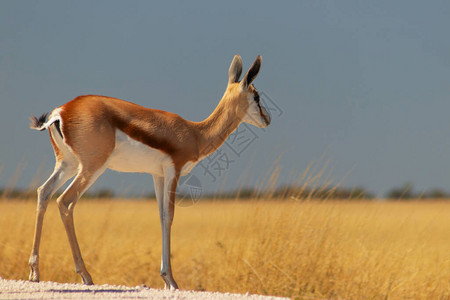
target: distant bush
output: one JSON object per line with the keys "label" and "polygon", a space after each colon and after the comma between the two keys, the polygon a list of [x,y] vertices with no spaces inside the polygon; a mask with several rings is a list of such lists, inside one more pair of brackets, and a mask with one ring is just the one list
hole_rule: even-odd
{"label": "distant bush", "polygon": [[[201,198],[232,199],[253,199],[257,198],[264,199],[271,199],[275,198],[280,199],[288,198],[305,199],[318,199],[325,200],[329,199],[338,200],[352,200],[371,199],[376,198],[372,193],[361,187],[349,188],[325,187],[306,187],[290,185],[285,185],[272,190],[264,190],[248,187],[220,193],[215,193],[203,194]],[[386,193],[386,198],[393,200],[432,199],[450,199],[450,193],[438,188],[423,192],[415,191],[411,183],[407,183],[400,187],[394,187]],[[23,200],[36,198],[36,190],[24,189],[8,189],[0,188],[0,199],[19,199]],[[86,199],[111,198],[116,197],[115,191],[108,189],[98,189],[100,190],[89,191],[82,196]],[[155,198],[155,193],[149,193],[143,197],[151,200]],[[57,198],[61,193],[61,191],[55,194]]]}
{"label": "distant bush", "polygon": [[[24,189],[4,189],[0,188],[0,199],[32,199],[37,197],[37,193],[36,190]],[[99,189],[101,190],[90,192],[86,192],[83,196],[83,198],[91,199],[106,198],[115,198],[115,194],[114,191],[107,189]],[[58,191],[55,195],[55,198],[62,194]]]}
{"label": "distant bush", "polygon": [[391,189],[386,195],[387,198],[392,199],[408,199],[417,198],[417,194],[413,192],[413,188],[412,184],[408,183],[407,183],[400,187],[396,187]]}
{"label": "distant bush", "polygon": [[323,188],[319,187],[315,188],[307,188],[291,186],[286,186],[276,190],[273,194],[273,196],[278,197],[292,197],[296,198],[305,199],[309,198],[314,199],[346,199],[344,200],[370,199],[374,197],[372,193],[369,192],[363,188],[359,187],[353,188],[338,188],[334,187],[330,188]]}
{"label": "distant bush", "polygon": [[355,199],[353,200],[362,199],[370,199],[374,197],[373,194],[362,188],[354,188],[350,189],[344,188],[325,188],[321,187],[311,188],[299,187],[292,185],[287,185],[274,189],[276,190],[267,190],[263,191],[253,188],[242,188],[238,190],[221,193],[220,195],[214,194],[205,195],[205,198],[234,199],[238,198],[241,199],[252,199],[256,198],[267,199],[273,198],[282,199],[286,198],[309,199],[344,199],[348,200]]}
{"label": "distant bush", "polygon": [[394,200],[400,200],[423,199],[437,199],[450,198],[450,193],[444,191],[444,190],[436,188],[429,191],[424,191],[420,192],[418,191],[414,191],[412,183],[407,183],[400,187],[393,188],[386,193],[386,198]]}

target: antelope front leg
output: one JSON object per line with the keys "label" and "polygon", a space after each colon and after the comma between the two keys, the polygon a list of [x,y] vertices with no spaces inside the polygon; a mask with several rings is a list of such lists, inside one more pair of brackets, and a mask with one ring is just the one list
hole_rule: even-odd
{"label": "antelope front leg", "polygon": [[[170,250],[171,229],[174,213],[175,194],[178,180],[178,174],[173,175],[172,171],[167,173],[163,181],[162,177],[158,179],[154,178],[155,183],[155,187],[158,203],[160,215],[162,235],[162,249],[161,270],[160,272],[161,276],[165,282],[165,288],[170,288],[171,290],[178,289],[178,286],[173,277],[170,258],[171,248]],[[163,196],[160,192],[163,187]]]}

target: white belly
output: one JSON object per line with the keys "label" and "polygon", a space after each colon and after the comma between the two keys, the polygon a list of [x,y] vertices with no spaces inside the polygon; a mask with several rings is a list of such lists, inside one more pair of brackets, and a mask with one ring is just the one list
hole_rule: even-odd
{"label": "white belly", "polygon": [[168,167],[173,166],[173,162],[170,156],[159,150],[148,146],[131,138],[120,130],[116,130],[116,145],[108,161],[107,168],[121,172],[129,172],[148,173],[160,176],[164,176],[164,170]]}

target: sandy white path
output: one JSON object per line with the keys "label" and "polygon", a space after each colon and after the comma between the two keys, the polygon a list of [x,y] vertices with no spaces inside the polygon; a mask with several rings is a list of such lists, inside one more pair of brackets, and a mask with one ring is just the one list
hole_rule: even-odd
{"label": "sandy white path", "polygon": [[214,299],[228,300],[235,299],[264,300],[274,299],[280,300],[285,298],[267,296],[253,295],[248,294],[244,295],[238,294],[187,291],[173,291],[153,289],[145,287],[132,287],[108,285],[97,285],[89,286],[80,284],[47,282],[34,283],[28,281],[6,280],[0,278],[0,299],[187,299],[201,299],[199,300]]}

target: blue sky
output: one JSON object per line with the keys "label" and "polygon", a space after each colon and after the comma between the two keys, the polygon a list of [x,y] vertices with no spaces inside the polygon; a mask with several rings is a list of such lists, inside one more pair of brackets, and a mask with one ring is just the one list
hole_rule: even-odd
{"label": "blue sky", "polygon": [[[229,158],[228,165],[214,179],[198,167],[193,171],[206,191],[260,184],[276,159],[280,157],[280,184],[296,181],[312,161],[322,165],[328,161],[333,180],[347,187],[360,186],[380,195],[395,186],[410,182],[420,191],[437,187],[450,191],[450,38],[450,1],[323,1],[313,0],[277,3],[266,1],[187,2],[113,1],[0,1],[0,167],[0,186],[6,186],[20,163],[21,169],[18,186],[25,187],[38,176],[41,182],[52,172],[54,159],[48,136],[28,129],[28,116],[49,111],[81,94],[98,94],[121,98],[149,107],[172,111],[187,119],[198,121],[207,117],[218,103],[226,87],[228,68],[234,54],[241,54],[246,70],[259,53],[263,58],[262,70],[254,83],[278,109],[270,127],[263,131],[254,127],[247,130],[245,150],[223,147],[221,154]],[[93,188],[111,188],[120,193],[146,193],[153,189],[151,177],[147,175],[106,172]],[[210,161],[210,171],[220,172],[211,166],[217,161]]]}

